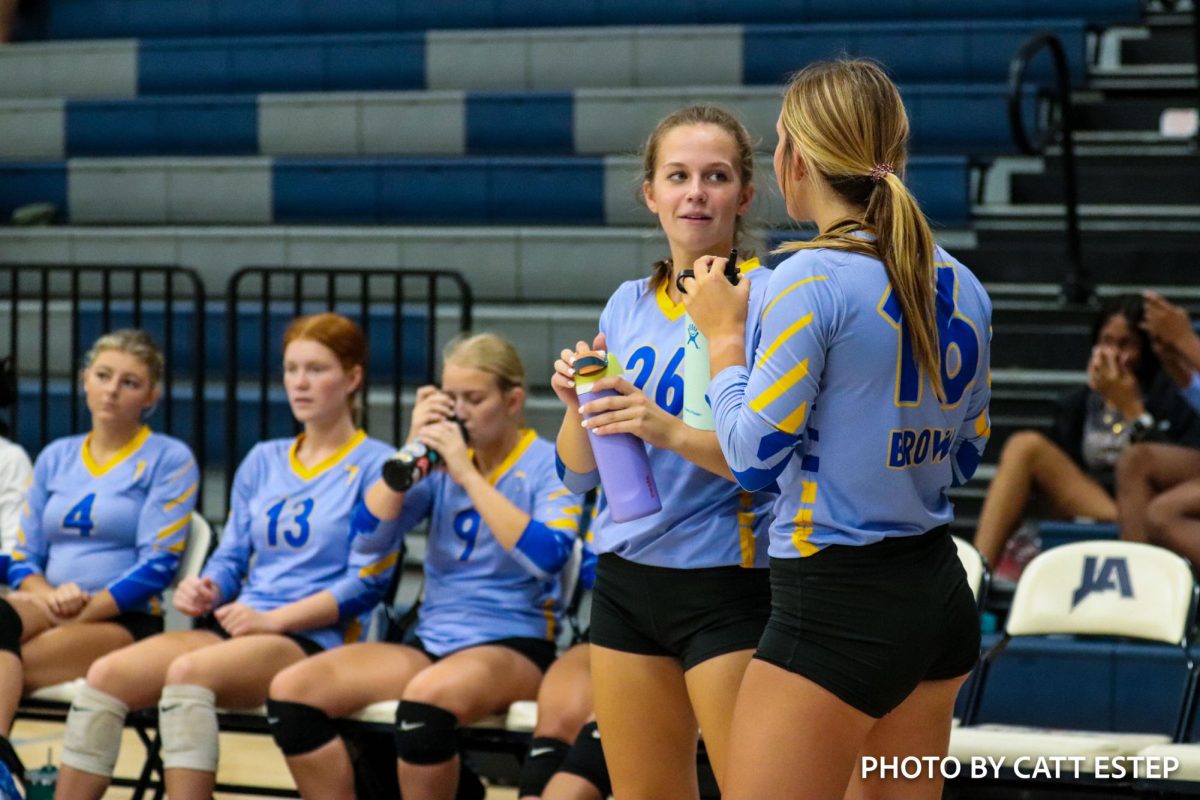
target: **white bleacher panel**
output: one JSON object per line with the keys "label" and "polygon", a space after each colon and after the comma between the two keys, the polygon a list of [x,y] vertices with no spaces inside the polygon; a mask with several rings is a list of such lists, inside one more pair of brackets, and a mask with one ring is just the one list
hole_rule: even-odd
{"label": "white bleacher panel", "polygon": [[526,34],[527,46],[528,74],[531,88],[557,89],[636,84],[635,32],[631,29],[575,29],[530,32]]}
{"label": "white bleacher panel", "polygon": [[462,91],[438,92],[381,92],[260,95],[258,103],[258,125],[260,152],[265,155],[360,155],[383,154],[460,155],[465,152],[465,96]]}
{"label": "white bleacher panel", "polygon": [[[708,25],[663,28],[650,26],[635,29],[635,86],[666,86],[740,85],[743,80],[743,28],[736,25]],[[680,58],[680,53],[694,54],[694,57]]]}
{"label": "white bleacher panel", "polygon": [[362,152],[366,154],[389,154],[410,152],[437,155],[460,155],[466,152],[466,117],[464,92],[421,92],[381,97],[365,96],[361,106],[361,122]]}
{"label": "white bleacher panel", "polygon": [[1195,583],[1188,562],[1168,550],[1150,545],[1118,541],[1090,541],[1053,548],[1032,560],[1021,577],[1005,627],[1009,636],[1063,634],[1125,636],[1174,644],[1183,641]]}
{"label": "white bleacher panel", "polygon": [[336,228],[329,228],[320,236],[297,238],[288,243],[286,258],[288,266],[304,267],[311,266],[326,266],[336,263],[352,264],[361,268],[395,268],[399,263],[399,247],[396,241],[384,234],[376,234],[369,230],[356,230],[344,232]]}
{"label": "white bleacher panel", "polygon": [[0,48],[0,97],[132,97],[137,95],[137,74],[138,46],[135,40],[94,41],[10,44]]}
{"label": "white bleacher panel", "polygon": [[657,221],[643,205],[644,216],[635,223],[641,227],[619,229],[585,228],[523,228],[518,241],[518,292],[508,299],[541,300],[605,301],[621,282],[646,276],[653,262],[670,255],[661,234],[649,226]]}
{"label": "white bleacher panel", "polygon": [[430,89],[455,89],[470,90],[531,88],[528,76],[528,50],[524,35],[517,33],[464,31],[430,31],[426,36],[426,86]]}
{"label": "white bleacher panel", "polygon": [[156,223],[263,223],[271,221],[272,207],[271,159],[250,157],[225,159],[210,158],[74,159],[68,162],[68,189],[72,220],[81,224],[133,222]]}
{"label": "white bleacher panel", "polygon": [[957,536],[953,537],[959,559],[963,566],[966,573],[969,586],[977,601],[981,592],[986,572],[986,566],[982,556],[973,545]]}
{"label": "white bleacher panel", "polygon": [[573,113],[574,140],[575,152],[583,154],[633,153],[637,151],[660,119],[684,106],[699,103],[714,103],[734,112],[748,128],[758,150],[768,150],[774,141],[774,125],[779,112],[780,94],[778,87],[718,87],[684,87],[665,89],[583,89],[576,92]]}
{"label": "white bleacher panel", "polygon": [[421,230],[410,228],[412,235],[401,236],[398,265],[439,269],[453,269],[462,272],[473,288],[476,300],[487,298],[506,300],[521,298],[521,291],[517,279],[522,250],[519,231],[515,229],[493,228],[473,228],[443,229],[435,235],[423,234]]}
{"label": "white bleacher panel", "polygon": [[0,100],[0,159],[6,160],[23,159],[62,159],[65,153],[65,100],[57,99]]}

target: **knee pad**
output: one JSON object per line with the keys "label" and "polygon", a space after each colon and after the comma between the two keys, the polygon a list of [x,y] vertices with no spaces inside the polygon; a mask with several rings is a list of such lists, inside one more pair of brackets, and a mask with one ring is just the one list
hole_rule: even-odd
{"label": "knee pad", "polygon": [[215,705],[215,693],[202,686],[181,684],[165,686],[160,699],[158,725],[162,742],[162,761],[165,769],[181,768],[215,773],[218,761],[218,745],[219,733]]}
{"label": "knee pad", "polygon": [[0,598],[0,651],[8,651],[20,657],[21,653],[21,638],[23,634],[23,624],[19,615],[9,602]]}
{"label": "knee pad", "polygon": [[561,766],[561,771],[576,775],[592,783],[600,792],[602,797],[609,797],[612,793],[611,783],[596,722],[593,721],[584,726]]}
{"label": "knee pad", "polygon": [[564,760],[570,748],[568,744],[561,740],[548,737],[534,737],[531,742],[529,751],[520,772],[518,787],[518,797],[532,796],[541,797],[547,785]]}
{"label": "knee pad", "polygon": [[410,764],[423,765],[439,764],[451,759],[458,753],[457,730],[457,719],[453,713],[433,705],[410,701],[401,701],[396,711],[395,740],[397,756]]}
{"label": "knee pad", "polygon": [[272,699],[268,698],[267,703],[268,723],[275,741],[285,756],[298,756],[314,751],[337,737],[337,730],[332,720],[325,712],[310,705]]}
{"label": "knee pad", "polygon": [[63,763],[81,771],[111,779],[120,748],[123,726],[129,710],[128,706],[118,698],[85,684],[72,702],[65,725],[62,758]]}

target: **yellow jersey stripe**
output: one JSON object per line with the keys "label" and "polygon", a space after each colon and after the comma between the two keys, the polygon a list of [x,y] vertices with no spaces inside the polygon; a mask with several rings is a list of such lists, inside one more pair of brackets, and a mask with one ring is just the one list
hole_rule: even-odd
{"label": "yellow jersey stripe", "polygon": [[393,552],[383,558],[360,569],[359,576],[364,578],[377,576],[392,568],[397,562],[399,556],[399,552]]}
{"label": "yellow jersey stripe", "polygon": [[780,422],[777,428],[783,432],[790,434],[795,434],[805,422],[807,409],[807,400]]}
{"label": "yellow jersey stripe", "polygon": [[801,503],[809,505],[814,505],[817,500],[818,483],[814,481],[801,481],[801,482],[802,489],[801,496]]}
{"label": "yellow jersey stripe", "polygon": [[756,412],[760,412],[768,406],[789,389],[808,374],[809,360],[804,359],[783,375],[772,385],[750,403],[750,408]]}
{"label": "yellow jersey stripe", "polygon": [[162,540],[167,538],[181,530],[189,524],[191,520],[190,514],[184,516],[177,521],[159,531],[156,537],[157,540]]}
{"label": "yellow jersey stripe", "polygon": [[577,531],[578,529],[578,521],[574,519],[563,518],[561,519],[557,519],[546,523],[546,527],[564,530]]}
{"label": "yellow jersey stripe", "polygon": [[802,557],[812,556],[820,549],[808,541],[813,532],[812,519],[813,510],[809,508],[800,508],[793,520],[796,526],[792,538],[793,544]]}
{"label": "yellow jersey stripe", "polygon": [[782,332],[776,338],[764,352],[762,357],[758,362],[757,367],[762,367],[773,354],[793,335],[806,327],[812,322],[813,315],[810,311],[810,313],[802,317]]}
{"label": "yellow jersey stripe", "polygon": [[668,293],[667,285],[667,281],[663,281],[658,286],[655,297],[658,307],[664,316],[670,321],[674,321],[682,317],[685,312],[685,308],[682,302],[677,303],[672,301]]}
{"label": "yellow jersey stripe", "polygon": [[565,488],[554,492],[549,495],[547,499],[552,501],[569,495],[571,493],[569,489]]}
{"label": "yellow jersey stripe", "polygon": [[198,489],[198,481],[195,482],[179,496],[164,505],[164,511],[168,512],[172,510],[188,500]]}
{"label": "yellow jersey stripe", "polygon": [[795,289],[803,285],[813,282],[826,280],[827,276],[812,276],[796,282],[785,289],[771,301],[764,310],[762,317],[763,320],[770,312],[776,303],[778,303],[782,298]]}

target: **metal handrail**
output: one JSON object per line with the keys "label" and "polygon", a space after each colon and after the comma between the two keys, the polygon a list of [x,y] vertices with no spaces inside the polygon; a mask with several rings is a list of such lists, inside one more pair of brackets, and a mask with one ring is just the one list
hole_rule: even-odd
{"label": "metal handrail", "polygon": [[[1063,194],[1066,214],[1068,263],[1062,286],[1063,295],[1069,302],[1085,304],[1094,296],[1089,276],[1083,261],[1078,209],[1078,186],[1073,134],[1073,112],[1069,69],[1064,47],[1059,37],[1048,29],[1034,34],[1022,44],[1010,63],[1008,105],[1010,126],[1015,143],[1022,153],[1041,156],[1049,144],[1058,141],[1062,146],[1063,176]],[[1022,98],[1022,89],[1030,62],[1043,48],[1050,49],[1055,71],[1055,87],[1054,96],[1059,108],[1059,126],[1049,125],[1037,143],[1031,142],[1024,127]]]}

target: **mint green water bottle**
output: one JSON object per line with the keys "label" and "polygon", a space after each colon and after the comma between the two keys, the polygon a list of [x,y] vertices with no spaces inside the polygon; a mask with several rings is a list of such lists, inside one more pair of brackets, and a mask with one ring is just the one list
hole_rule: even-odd
{"label": "mint green water bottle", "polygon": [[59,771],[52,763],[52,751],[48,751],[46,764],[36,769],[29,770],[25,773],[26,795],[26,800],[53,800]]}

